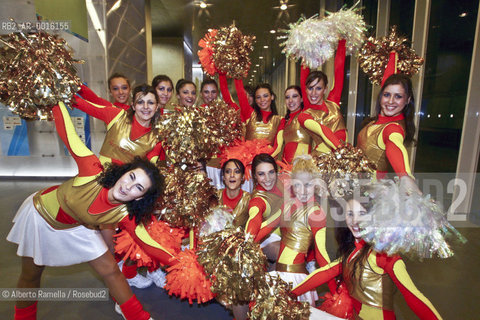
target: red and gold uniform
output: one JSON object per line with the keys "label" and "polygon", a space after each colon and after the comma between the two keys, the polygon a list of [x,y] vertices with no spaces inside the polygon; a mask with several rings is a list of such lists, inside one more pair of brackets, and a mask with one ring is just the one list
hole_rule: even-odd
{"label": "red and gold uniform", "polygon": [[291,163],[295,157],[306,154],[310,154],[311,152],[313,140],[311,135],[307,129],[299,123],[298,117],[302,110],[298,110],[298,111],[291,113],[289,119],[283,118],[279,126],[276,137],[274,147],[274,152],[272,153],[272,157],[276,157],[282,150],[283,142],[284,144],[282,159],[285,163]]}
{"label": "red and gold uniform", "polygon": [[115,106],[124,110],[127,111],[130,109],[130,105],[121,103],[116,101],[116,102],[113,103],[114,106],[115,104]]}
{"label": "red and gold uniform", "polygon": [[240,189],[239,194],[233,199],[229,198],[227,194],[226,189],[220,189],[217,194],[219,200],[219,204],[227,207],[234,217],[233,224],[236,227],[240,226],[244,227],[248,219],[248,206],[250,199],[250,193]]}
{"label": "red and gold uniform", "polygon": [[[301,86],[304,105],[304,109],[299,119],[301,125],[305,127],[313,133],[312,137],[315,144],[315,152],[322,153],[328,153],[332,149],[340,145],[340,141],[347,141],[345,122],[341,114],[339,105],[343,88],[344,77],[345,55],[346,51],[345,40],[340,40],[338,44],[335,60],[335,76],[334,85],[327,98],[321,105],[312,105],[308,99],[306,89],[306,81],[311,69],[302,66],[301,73]],[[332,132],[335,137],[332,137]]]}
{"label": "red and gold uniform", "polygon": [[128,119],[127,112],[114,106],[107,101],[99,97],[91,90],[87,87],[82,85],[81,90],[78,92],[85,100],[76,97],[76,102],[73,106],[102,121],[107,125],[107,133],[104,142],[100,151],[100,159],[103,164],[110,162],[120,164],[132,161],[135,156],[145,156],[153,162],[160,160],[165,160],[165,154],[160,141],[159,143],[154,132],[151,127],[144,127],[138,122],[134,115],[132,120]]}
{"label": "red and gold uniform", "polygon": [[167,265],[173,256],[149,236],[142,223],[137,226],[133,220],[129,219],[126,204],[113,204],[108,201],[108,190],[99,184],[96,179],[102,171],[102,165],[99,160],[83,143],[77,135],[68,113],[64,105],[54,106],[53,111],[56,127],[59,135],[64,142],[77,164],[79,171],[78,175],[58,186],[50,187],[40,191],[34,196],[33,201],[36,210],[54,230],[66,230],[82,226],[92,230],[103,224],[119,223],[143,248],[147,252],[161,263]]}
{"label": "red and gold uniform", "polygon": [[245,140],[263,139],[267,139],[271,145],[273,145],[281,120],[281,115],[272,115],[272,112],[261,111],[262,121],[257,121],[257,115],[252,106],[249,105],[247,96],[243,84],[243,80],[239,79],[234,80],[240,107],[234,103],[228,90],[227,80],[225,75],[220,74],[219,77],[220,89],[224,100],[227,104],[240,111],[242,122],[246,124],[245,133]]}
{"label": "red and gold uniform", "polygon": [[292,200],[285,205],[283,210],[284,214],[281,229],[281,241],[279,257],[276,264],[277,271],[298,272],[306,273],[305,264],[306,257],[310,248],[314,245],[315,258],[320,267],[326,265],[331,262],[326,250],[326,215],[317,202],[312,198],[307,203],[303,203],[296,199]]}
{"label": "red and gold uniform", "polygon": [[[286,203],[283,208],[283,213],[281,225],[281,237],[279,255],[276,265],[276,272],[284,281],[292,283],[294,286],[300,283],[307,277],[306,262],[307,255],[312,246],[314,247],[315,257],[319,265],[322,266],[329,264],[330,260],[326,251],[326,215],[313,198],[304,203],[295,198]],[[315,291],[309,291],[297,298],[301,301],[306,301],[314,306],[318,297]]]}
{"label": "red and gold uniform", "polygon": [[403,176],[407,175],[412,176],[409,164],[407,151],[404,145],[405,127],[405,122],[404,115],[402,114],[392,117],[386,117],[378,114],[378,120],[369,122],[359,133],[357,139],[357,145],[366,155],[368,159],[377,165],[377,178],[383,178],[387,172],[394,172],[399,176]]}
{"label": "red and gold uniform", "polygon": [[279,224],[282,211],[283,201],[283,193],[278,183],[271,191],[267,191],[261,186],[259,184],[251,195],[251,199],[248,206],[248,220],[245,227],[246,232],[254,236],[254,240],[259,243],[261,242],[274,231],[277,233],[278,225]]}
{"label": "red and gold uniform", "polygon": [[421,319],[441,319],[441,317],[430,301],[416,288],[407,272],[403,260],[397,255],[391,256],[371,250],[368,254],[361,268],[358,268],[356,281],[354,282],[348,278],[349,270],[353,265],[352,260],[364,246],[365,242],[363,240],[355,243],[355,248],[348,258],[346,265],[346,270],[342,270],[342,263],[338,260],[333,262],[328,265],[318,269],[312,273],[300,284],[293,289],[292,293],[296,295],[300,295],[305,292],[309,291],[343,273],[343,277],[349,292],[354,301],[353,305],[355,313],[362,319],[369,320],[386,319],[391,320],[395,319],[395,314],[393,308],[393,295],[395,291],[395,286],[401,292],[410,308]]}

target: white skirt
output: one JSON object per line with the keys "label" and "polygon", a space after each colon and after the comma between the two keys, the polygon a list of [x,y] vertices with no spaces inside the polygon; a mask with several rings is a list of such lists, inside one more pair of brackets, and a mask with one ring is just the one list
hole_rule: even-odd
{"label": "white skirt", "polygon": [[[268,273],[272,275],[277,275],[283,280],[288,283],[291,283],[293,288],[295,287],[303,281],[308,275],[303,273],[284,272],[280,271],[272,271]],[[300,301],[305,302],[309,302],[311,306],[315,306],[316,299],[317,301],[318,299],[318,295],[316,291],[312,290],[313,291],[309,291],[304,294],[297,297],[297,300]]]}
{"label": "white skirt", "polygon": [[312,320],[345,320],[345,319],[334,316],[328,313],[313,307],[310,307],[311,314],[310,315],[309,319]]}
{"label": "white skirt", "polygon": [[279,241],[281,241],[281,237],[277,234],[272,232],[269,236],[270,237],[265,238],[260,244],[260,248],[262,249],[264,248],[271,243]]}
{"label": "white skirt", "polygon": [[37,211],[33,203],[33,198],[34,194],[32,194],[22,204],[13,220],[14,224],[7,237],[8,241],[18,244],[17,255],[33,258],[35,264],[41,266],[66,266],[91,261],[103,255],[108,249],[99,231],[90,229],[83,226],[78,226],[70,229],[58,230],[51,227],[48,223]]}

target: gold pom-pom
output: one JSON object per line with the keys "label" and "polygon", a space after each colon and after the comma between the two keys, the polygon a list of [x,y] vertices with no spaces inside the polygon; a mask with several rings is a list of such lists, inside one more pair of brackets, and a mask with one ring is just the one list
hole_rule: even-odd
{"label": "gold pom-pom", "polygon": [[209,133],[206,138],[208,139],[206,143],[217,147],[216,148],[215,153],[219,152],[221,148],[233,144],[236,140],[241,138],[242,134],[243,123],[242,123],[239,111],[229,107],[223,100],[217,99],[207,105],[202,107],[202,113],[206,120],[206,125]]}
{"label": "gold pom-pom", "polygon": [[252,309],[248,312],[249,319],[256,320],[275,320],[280,319],[303,320],[309,319],[310,315],[310,307],[308,302],[300,302],[289,295],[292,288],[290,284],[288,284],[279,277],[271,274],[266,274],[266,280],[262,284],[256,296],[256,302]]}
{"label": "gold pom-pom", "polygon": [[214,64],[219,72],[225,73],[229,77],[237,79],[247,77],[251,63],[249,55],[253,50],[252,44],[255,39],[255,36],[246,36],[234,25],[231,26],[222,28],[217,32],[214,45],[215,49],[213,55]]}
{"label": "gold pom-pom", "polygon": [[205,217],[210,213],[211,201],[216,198],[216,189],[210,185],[210,181],[203,173],[190,169],[183,169],[179,166],[173,166],[169,168],[162,168],[161,171],[165,178],[165,188],[164,193],[157,203],[157,206],[163,219],[175,227],[179,227],[194,228],[204,221]]}
{"label": "gold pom-pom", "polygon": [[184,163],[194,165],[201,159],[209,159],[223,147],[230,144],[241,135],[242,122],[238,111],[231,108],[221,100],[215,100],[208,105],[200,107],[196,106],[186,107],[179,107],[173,112],[162,116],[157,127],[158,137],[159,141],[163,141],[163,145],[169,158],[178,163]]}
{"label": "gold pom-pom", "polygon": [[203,265],[206,273],[210,275],[212,282],[212,292],[217,293],[217,299],[225,304],[235,304],[248,302],[253,299],[255,293],[265,278],[265,268],[267,261],[265,256],[260,248],[259,244],[255,243],[251,237],[246,236],[245,232],[240,228],[236,229],[228,229],[214,233],[201,239],[197,253],[199,262]]}
{"label": "gold pom-pom", "polygon": [[0,50],[0,101],[9,107],[11,111],[25,119],[52,119],[51,108],[61,100],[68,106],[72,97],[79,89],[81,82],[73,65],[76,61],[72,57],[71,49],[67,47],[65,40],[55,35],[40,32],[28,34],[20,33],[14,33],[0,37],[0,43],[4,45]]}
{"label": "gold pom-pom", "polygon": [[331,195],[335,197],[341,197],[352,192],[355,188],[359,186],[359,179],[372,179],[375,173],[376,165],[370,161],[368,159],[361,149],[345,143],[344,145],[333,151],[327,154],[318,155],[314,155],[313,159],[321,173],[324,181],[326,182],[329,187]]}
{"label": "gold pom-pom", "polygon": [[395,51],[398,55],[398,60],[396,66],[398,72],[406,75],[411,76],[417,73],[424,62],[424,59],[417,55],[413,49],[405,43],[408,41],[406,37],[397,36],[396,26],[392,26],[390,33],[388,36],[377,39],[373,37],[369,37],[360,51],[358,55],[359,64],[362,69],[369,77],[370,81],[374,84],[380,84],[386,67],[388,62],[390,52]]}

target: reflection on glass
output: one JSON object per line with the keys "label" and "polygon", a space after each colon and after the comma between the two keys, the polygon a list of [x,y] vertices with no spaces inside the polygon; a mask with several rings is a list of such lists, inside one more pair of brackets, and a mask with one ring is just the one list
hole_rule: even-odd
{"label": "reflection on glass", "polygon": [[432,1],[428,36],[427,52],[425,64],[425,74],[421,107],[419,131],[415,165],[415,172],[455,172],[456,168],[463,122],[473,46],[474,40],[478,6],[478,1],[443,1]]}
{"label": "reflection on glass", "polygon": [[[359,132],[362,127],[362,123],[365,118],[370,116],[370,111],[372,92],[372,85],[369,80],[367,75],[360,70],[358,76],[358,80],[357,99],[356,104],[354,144],[356,144],[356,139]],[[377,1],[371,0],[363,1],[363,8],[362,12],[366,23],[370,28],[370,32],[367,33],[368,36],[373,35],[375,30],[376,23],[377,9],[378,11]]]}
{"label": "reflection on glass", "polygon": [[415,0],[403,0],[401,1],[391,1],[390,9],[389,26],[397,26],[397,31],[399,35],[407,37],[407,39],[412,40],[413,24],[415,4]]}

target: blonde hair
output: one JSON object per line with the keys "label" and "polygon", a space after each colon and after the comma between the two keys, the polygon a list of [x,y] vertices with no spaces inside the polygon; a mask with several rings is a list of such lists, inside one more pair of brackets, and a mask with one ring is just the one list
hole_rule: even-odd
{"label": "blonde hair", "polygon": [[321,178],[321,174],[320,174],[319,170],[315,164],[312,157],[309,155],[301,155],[296,157],[293,161],[293,166],[292,170],[291,175],[293,178],[296,174],[303,173],[307,173],[311,174],[313,178]]}

